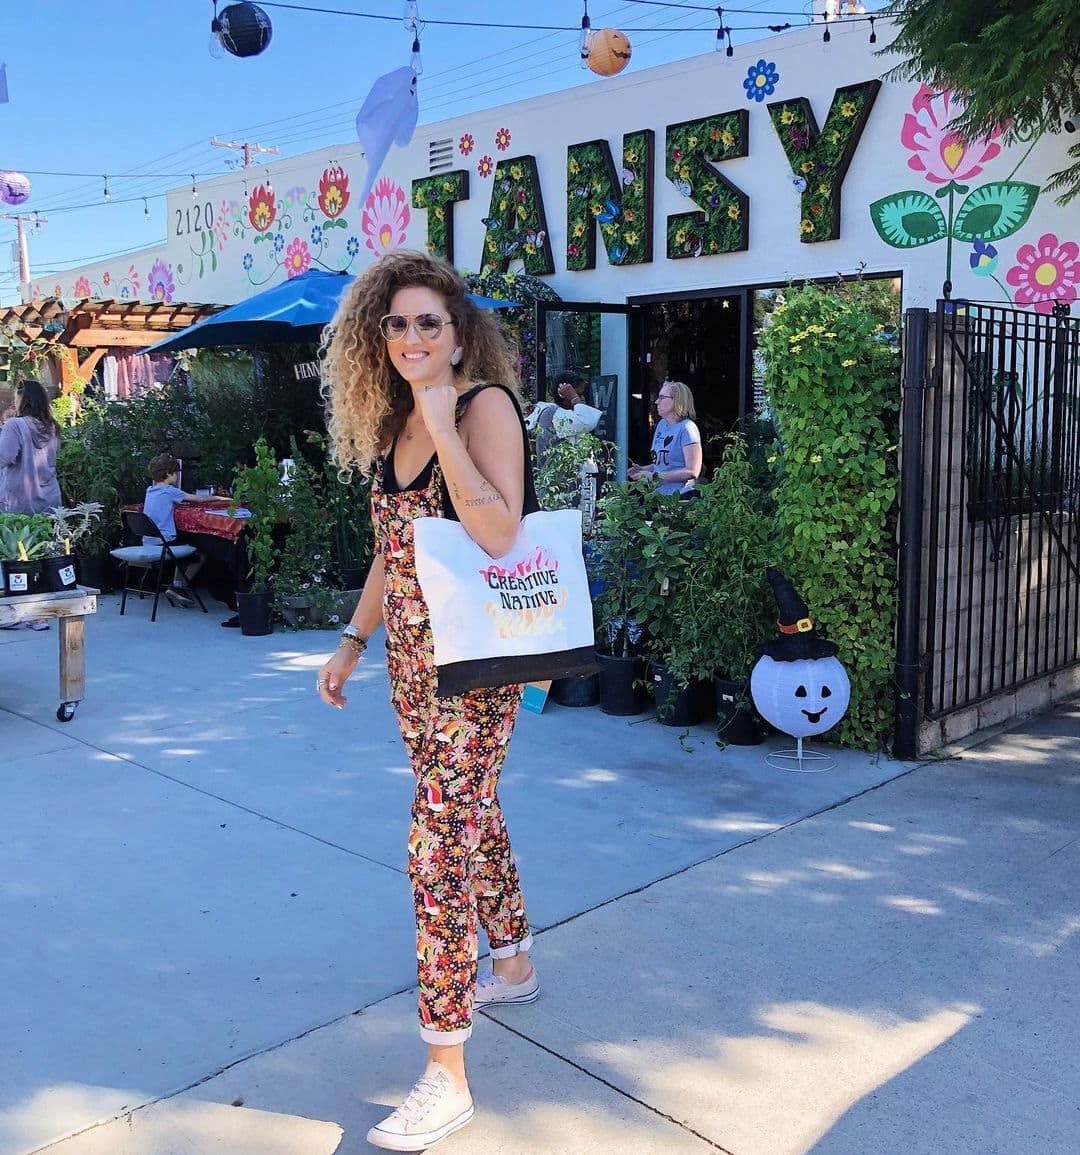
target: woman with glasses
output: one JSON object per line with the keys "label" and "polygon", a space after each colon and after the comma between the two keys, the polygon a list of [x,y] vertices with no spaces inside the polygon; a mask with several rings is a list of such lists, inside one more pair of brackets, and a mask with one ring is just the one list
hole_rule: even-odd
{"label": "woman with glasses", "polygon": [[[417,923],[420,1034],[427,1047],[427,1068],[402,1105],[367,1134],[370,1143],[394,1151],[421,1151],[466,1124],[474,1113],[463,1060],[474,1008],[534,1001],[540,990],[527,954],[532,942],[519,880],[498,800],[497,783],[520,704],[521,686],[482,689],[449,699],[435,696],[436,673],[428,612],[416,575],[412,521],[418,517],[452,516],[492,558],[506,554],[516,537],[525,498],[525,436],[515,390],[514,358],[492,313],[475,308],[459,275],[445,263],[418,253],[399,251],[385,255],[356,280],[334,318],[323,373],[328,422],[339,465],[371,475],[376,556],[357,608],[336,652],[318,674],[316,689],[327,705],[345,706],[344,686],[378,624],[384,621],[392,701],[416,779],[407,856]],[[493,968],[477,980],[477,921],[489,939]]]}
{"label": "woman with glasses", "polygon": [[656,398],[656,406],[659,418],[654,433],[651,452],[652,464],[647,466],[632,465],[627,471],[629,478],[652,477],[661,493],[677,493],[699,477],[701,471],[703,456],[700,432],[695,422],[696,415],[692,392],[684,382],[664,381]]}

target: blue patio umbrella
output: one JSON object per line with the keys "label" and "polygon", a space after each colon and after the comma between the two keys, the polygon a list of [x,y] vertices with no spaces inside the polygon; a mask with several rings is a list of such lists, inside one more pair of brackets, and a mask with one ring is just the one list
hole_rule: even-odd
{"label": "blue patio umbrella", "polygon": [[[354,275],[313,270],[305,274],[287,280],[198,322],[149,348],[145,352],[172,352],[193,348],[253,346],[295,343],[318,340],[324,327],[332,320],[342,295],[354,281]],[[470,294],[471,299],[481,308],[509,307],[515,303]]]}

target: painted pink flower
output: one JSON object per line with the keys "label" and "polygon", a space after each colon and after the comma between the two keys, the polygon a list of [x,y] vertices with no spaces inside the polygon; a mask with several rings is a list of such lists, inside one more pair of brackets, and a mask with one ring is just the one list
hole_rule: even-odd
{"label": "painted pink flower", "polygon": [[311,259],[307,242],[295,236],[286,249],[284,262],[288,278],[291,279],[309,271]]}
{"label": "painted pink flower", "polygon": [[500,151],[507,151],[511,142],[511,133],[509,129],[505,127],[501,127],[495,134],[495,142],[496,148]]}
{"label": "painted pink flower", "polygon": [[998,139],[1006,126],[1001,125],[988,136],[967,143],[949,129],[962,110],[962,102],[949,90],[937,92],[922,84],[912,101],[912,112],[905,115],[900,135],[901,143],[913,153],[908,160],[908,168],[925,174],[925,179],[936,184],[945,184],[951,181],[963,182],[979,175],[985,165],[1001,152]]}
{"label": "painted pink flower", "polygon": [[175,283],[170,265],[158,259],[154,262],[147,276],[147,290],[151,300],[168,302],[172,301],[175,290]]}
{"label": "painted pink flower", "polygon": [[215,215],[213,229],[215,236],[216,246],[219,252],[224,250],[231,231],[233,211],[236,206],[236,201],[227,201],[223,199]]}
{"label": "painted pink flower", "polygon": [[474,137],[469,133],[465,133],[460,138],[458,147],[462,156],[468,156],[473,151],[475,144]]}
{"label": "painted pink flower", "polygon": [[90,285],[87,276],[80,276],[75,282],[73,288],[73,296],[81,298],[86,298],[91,296]]}
{"label": "painted pink flower", "polygon": [[134,297],[138,297],[140,290],[140,277],[135,265],[133,263],[129,268],[128,277]]}
{"label": "painted pink flower", "polygon": [[477,171],[482,178],[489,178],[494,170],[494,163],[492,159],[489,155],[485,155],[478,160]]}
{"label": "painted pink flower", "polygon": [[1036,312],[1050,313],[1057,302],[1069,304],[1077,300],[1077,285],[1080,280],[1080,246],[1074,241],[1060,242],[1055,234],[1047,233],[1040,237],[1037,243],[1021,245],[1016,254],[1017,264],[1008,270],[1005,281],[1016,288],[1015,303],[1023,307],[1031,306]]}
{"label": "painted pink flower", "polygon": [[111,282],[111,274],[107,269],[102,276],[102,281],[104,286],[108,287]]}
{"label": "painted pink flower", "polygon": [[411,215],[405,191],[389,178],[383,177],[378,180],[367,200],[362,215],[361,226],[366,238],[365,244],[374,253],[381,254],[401,246],[406,241],[406,231]]}

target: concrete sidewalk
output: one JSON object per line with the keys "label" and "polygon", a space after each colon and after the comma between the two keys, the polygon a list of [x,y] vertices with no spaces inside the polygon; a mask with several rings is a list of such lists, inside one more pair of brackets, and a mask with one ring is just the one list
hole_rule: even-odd
{"label": "concrete sidewalk", "polygon": [[[438,1149],[450,1155],[657,1152],[1070,1152],[1080,1149],[1075,1063],[1080,898],[1080,710],[1071,705],[955,760],[919,768],[848,753],[825,775],[790,775],[763,765],[762,749],[718,751],[706,726],[689,733],[550,706],[543,716],[522,715],[501,791],[539,938],[535,954],[545,991],[538,1004],[482,1014],[469,1052],[477,1119]],[[379,664],[366,664],[343,715],[315,703],[311,685],[330,634],[241,638],[198,613],[171,610],[151,626],[144,606],[120,619],[108,598],[88,635],[90,696],[68,727],[55,722],[54,637],[27,633],[0,635],[0,714],[6,806],[0,813],[0,917],[7,932],[0,967],[6,1006],[0,1029],[0,1153],[279,1155],[366,1152],[365,1130],[402,1096],[418,1071],[410,899],[403,870],[410,783]]]}

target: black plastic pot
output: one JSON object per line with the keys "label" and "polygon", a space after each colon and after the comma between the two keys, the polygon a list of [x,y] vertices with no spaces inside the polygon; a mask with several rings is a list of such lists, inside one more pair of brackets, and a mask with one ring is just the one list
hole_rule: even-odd
{"label": "black plastic pot", "polygon": [[263,636],[272,633],[271,616],[271,594],[266,590],[256,592],[240,592],[236,594],[241,633],[246,636]]}
{"label": "black plastic pot", "polygon": [[663,725],[683,727],[694,725],[702,721],[705,712],[700,683],[694,682],[687,686],[679,688],[675,687],[672,676],[662,663],[653,663],[650,671],[654,689],[657,718]]}
{"label": "black plastic pot", "polygon": [[646,699],[644,692],[636,682],[641,676],[640,660],[634,657],[626,658],[597,653],[601,712],[617,716],[627,716],[639,714],[645,709]]}
{"label": "black plastic pot", "polygon": [[78,568],[79,580],[82,585],[105,593],[110,592],[117,588],[116,573],[116,566],[110,555],[78,555]]}
{"label": "black plastic pot", "polygon": [[367,577],[368,570],[365,568],[346,568],[341,570],[341,580],[342,588],[346,590],[357,590],[362,589]]}
{"label": "black plastic pot", "polygon": [[764,739],[764,729],[753,709],[739,704],[745,700],[746,685],[720,678],[714,678],[713,685],[715,696],[717,719],[717,737],[731,744],[748,746],[760,744]]}
{"label": "black plastic pot", "polygon": [[549,695],[553,701],[561,705],[571,707],[588,707],[596,705],[600,699],[600,685],[599,674],[593,674],[555,679],[552,683]]}
{"label": "black plastic pot", "polygon": [[41,561],[11,561],[5,560],[3,564],[4,578],[4,592],[9,596],[19,596],[37,593],[43,591],[42,566]]}
{"label": "black plastic pot", "polygon": [[44,588],[52,592],[60,592],[73,590],[78,584],[77,558],[73,555],[44,558],[42,562],[43,582]]}

